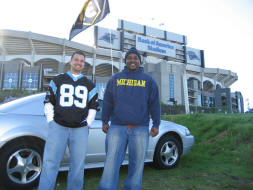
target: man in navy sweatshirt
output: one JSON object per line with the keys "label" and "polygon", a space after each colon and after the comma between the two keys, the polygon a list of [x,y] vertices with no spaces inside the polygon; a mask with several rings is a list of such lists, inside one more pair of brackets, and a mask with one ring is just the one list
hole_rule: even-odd
{"label": "man in navy sweatshirt", "polygon": [[[129,156],[128,175],[124,183],[123,188],[125,190],[140,190],[141,188],[145,157],[149,141],[149,135],[153,137],[157,135],[159,131],[160,118],[161,112],[158,86],[151,76],[143,72],[143,67],[140,67],[141,61],[141,57],[136,48],[132,48],[125,54],[125,61],[126,65],[123,71],[115,74],[108,82],[104,96],[102,114],[103,130],[106,134],[106,159],[103,174],[98,187],[98,190],[118,190],[119,170],[125,156],[127,145]],[[150,114],[153,121],[153,125],[149,133],[149,128]],[[107,122],[111,121],[110,126]]]}

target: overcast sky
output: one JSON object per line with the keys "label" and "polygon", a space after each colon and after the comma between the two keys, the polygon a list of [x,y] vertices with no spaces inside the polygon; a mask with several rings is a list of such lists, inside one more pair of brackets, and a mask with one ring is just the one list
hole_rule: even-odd
{"label": "overcast sky", "polygon": [[[250,107],[253,107],[253,86],[251,86],[253,66],[252,55],[253,57],[253,0],[157,0],[153,1],[141,0],[109,0],[111,13],[101,22],[97,25],[116,30],[119,18],[129,21],[147,25],[187,36],[188,42],[188,47],[205,50],[205,66],[209,68],[219,68],[229,70],[238,74],[238,80],[231,87],[233,91],[241,91],[244,98],[245,106],[245,110],[247,110],[246,99],[249,99]],[[85,0],[10,0],[1,2],[0,11],[0,29],[7,29],[23,31],[30,31],[36,33],[68,39],[69,32],[79,13],[85,1]],[[77,36],[72,40],[80,43],[91,44],[90,36],[92,31],[92,27]]]}

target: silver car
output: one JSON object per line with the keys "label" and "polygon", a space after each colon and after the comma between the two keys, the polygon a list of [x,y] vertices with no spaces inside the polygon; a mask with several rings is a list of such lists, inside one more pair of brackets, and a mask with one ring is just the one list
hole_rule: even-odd
{"label": "silver car", "polygon": [[[46,93],[41,93],[21,98],[1,105],[0,106],[0,179],[7,188],[18,189],[28,189],[37,185],[41,171],[43,150],[47,134],[48,124],[44,115],[44,108],[43,101]],[[146,158],[146,162],[154,162],[155,167],[162,169],[173,168],[178,164],[180,157],[190,151],[194,143],[194,139],[187,127],[166,121],[161,121],[159,133],[155,138],[150,137],[148,150]],[[89,130],[88,151],[86,159],[86,168],[95,168],[104,166],[105,154],[105,135],[101,129],[102,124],[101,119],[101,110],[96,114],[96,118]],[[68,170],[69,166],[69,151],[67,147],[63,160],[62,158],[60,171]],[[128,164],[128,156],[127,153],[123,164]]]}

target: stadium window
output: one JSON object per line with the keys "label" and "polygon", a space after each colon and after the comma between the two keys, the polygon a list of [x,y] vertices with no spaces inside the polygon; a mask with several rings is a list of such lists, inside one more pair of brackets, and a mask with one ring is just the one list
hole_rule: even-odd
{"label": "stadium window", "polygon": [[3,89],[17,89],[18,87],[18,73],[5,73],[4,76],[3,85]]}
{"label": "stadium window", "polygon": [[39,75],[38,73],[23,73],[22,82],[22,89],[29,90],[36,90],[38,89],[38,85]]}
{"label": "stadium window", "polygon": [[174,99],[174,74],[169,74],[169,86],[170,92],[169,90],[170,98],[172,98]]}
{"label": "stadium window", "polygon": [[96,83],[96,87],[98,91],[98,99],[104,100],[103,99],[104,94],[106,87],[106,83]]}

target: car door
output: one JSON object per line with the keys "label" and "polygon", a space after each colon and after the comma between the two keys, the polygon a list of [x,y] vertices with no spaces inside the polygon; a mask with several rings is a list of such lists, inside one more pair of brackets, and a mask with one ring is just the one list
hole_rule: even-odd
{"label": "car door", "polygon": [[100,120],[95,120],[92,124],[92,125],[89,129],[88,149],[88,150],[86,158],[86,163],[93,164],[91,163],[95,164],[100,162],[104,162],[105,158],[105,139],[106,135],[102,130],[102,121]]}
{"label": "car door", "polygon": [[88,149],[88,150],[86,158],[86,163],[89,164],[94,164],[103,163],[105,159],[106,155],[105,154],[105,139],[106,135],[102,130],[102,123],[101,119],[102,111],[102,101],[99,101],[99,111],[97,111],[95,120],[93,122],[89,129]]}

